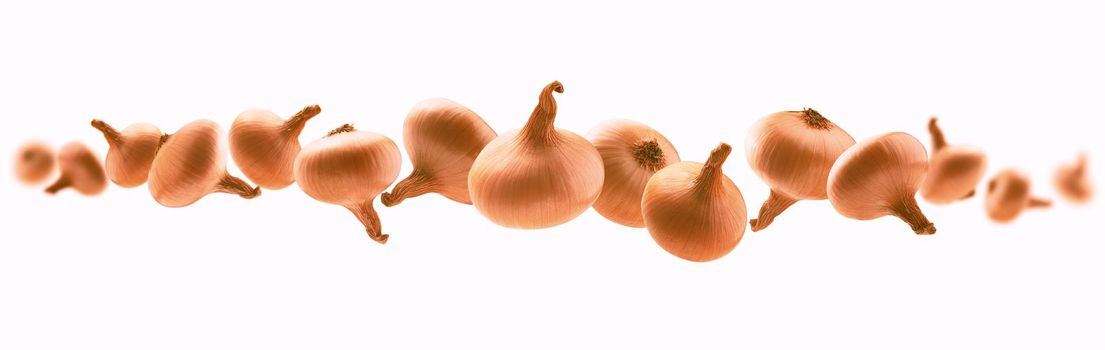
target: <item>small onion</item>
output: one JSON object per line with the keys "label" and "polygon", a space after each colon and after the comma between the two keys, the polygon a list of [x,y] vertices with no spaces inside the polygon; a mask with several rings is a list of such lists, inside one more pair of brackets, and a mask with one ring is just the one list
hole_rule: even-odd
{"label": "small onion", "polygon": [[121,132],[100,119],[93,119],[90,125],[102,132],[109,146],[105,161],[107,177],[114,183],[122,187],[129,188],[138,186],[146,182],[155,157],[161,145],[167,140],[168,136],[163,134],[156,126],[146,123],[141,123],[129,125]]}
{"label": "small onion", "polygon": [[352,125],[346,124],[328,133],[326,137],[308,144],[296,157],[293,164],[293,174],[297,183],[302,190],[314,199],[327,203],[340,205],[351,211],[363,225],[369,237],[381,244],[387,243],[389,235],[382,233],[380,220],[373,206],[373,202],[378,195],[394,182],[398,175],[401,163],[401,155],[397,145],[390,139],[385,136],[374,133],[355,130]]}
{"label": "small onion", "polygon": [[635,121],[623,119],[605,121],[593,128],[588,134],[588,138],[602,156],[604,165],[604,180],[602,192],[592,206],[599,214],[616,223],[631,227],[644,227],[644,218],[642,217],[640,205],[644,188],[651,176],[668,165],[678,163],[680,159],[673,145],[661,134],[647,125]]}
{"label": "small onion", "polygon": [[26,185],[31,185],[39,183],[47,179],[54,171],[56,164],[56,156],[52,148],[44,143],[35,141],[25,144],[16,152],[14,168],[18,179]]}
{"label": "small onion", "polygon": [[644,189],[641,206],[646,227],[657,244],[673,255],[691,261],[702,262],[718,259],[733,250],[741,239],[745,230],[747,217],[745,202],[740,190],[722,171],[722,165],[732,150],[728,144],[722,143],[712,151],[706,163],[683,161],[663,168],[650,178]]}
{"label": "small onion", "polygon": [[59,191],[66,188],[72,188],[83,195],[89,196],[98,195],[107,188],[107,179],[98,156],[84,144],[77,142],[70,142],[62,147],[58,155],[58,159],[61,175],[54,183],[45,190],[48,194],[55,194]]}

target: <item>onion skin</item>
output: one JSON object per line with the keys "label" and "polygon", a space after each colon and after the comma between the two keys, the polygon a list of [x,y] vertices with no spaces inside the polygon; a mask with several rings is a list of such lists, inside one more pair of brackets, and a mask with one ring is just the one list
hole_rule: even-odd
{"label": "onion skin", "polygon": [[1061,197],[1068,201],[1077,204],[1084,204],[1090,202],[1093,196],[1093,186],[1091,182],[1088,167],[1088,155],[1082,152],[1075,163],[1061,166],[1055,173],[1054,183]]}
{"label": "onion skin", "polygon": [[750,220],[751,229],[754,233],[767,227],[786,209],[799,200],[822,200],[828,198],[826,191],[828,174],[837,158],[847,149],[856,143],[854,138],[816,111],[808,108],[802,111],[788,111],[775,113],[761,118],[751,128],[746,143],[746,154],[749,164],[759,177],[765,181],[771,189],[769,197],[762,205],[757,218]]}
{"label": "onion skin", "polygon": [[985,204],[986,211],[989,218],[998,223],[1009,223],[1021,215],[1026,208],[1046,208],[1051,206],[1051,200],[1038,198],[1031,195],[1031,183],[1029,177],[1020,171],[1013,169],[1005,169],[997,174],[988,182],[988,186]]}
{"label": "onion skin", "polygon": [[390,193],[386,192],[381,195],[381,202],[388,207],[396,205],[408,198],[416,197],[428,193],[438,193],[454,201],[465,204],[472,204],[468,188],[468,176],[473,163],[483,148],[497,136],[490,126],[478,115],[466,107],[444,98],[433,98],[419,102],[413,107],[406,117],[404,125],[404,145],[414,167],[410,175],[399,182]]}
{"label": "onion skin", "polygon": [[40,183],[44,181],[53,174],[56,164],[56,156],[52,148],[45,144],[40,142],[30,142],[20,147],[15,156],[14,168],[18,179],[23,183],[27,185],[32,185]]}
{"label": "onion skin", "polygon": [[140,186],[146,182],[156,154],[166,137],[156,126],[146,123],[141,123],[129,125],[121,132],[100,119],[93,119],[91,125],[102,133],[109,146],[105,161],[106,172],[109,179],[120,187],[129,188]]}
{"label": "onion skin", "polygon": [[690,261],[701,262],[714,260],[726,255],[734,249],[742,237],[745,230],[747,215],[744,199],[738,187],[722,172],[721,167],[732,149],[729,145],[723,143],[713,150],[706,164],[684,161],[667,166],[650,178],[644,190],[642,200],[642,211],[648,231],[659,246],[673,255]]}
{"label": "onion skin", "polygon": [[228,174],[226,168],[226,153],[222,130],[214,121],[202,119],[188,124],[168,138],[157,153],[149,174],[148,189],[156,201],[163,206],[174,208],[188,206],[210,193],[217,192],[235,194],[247,199],[255,198],[261,194],[260,188],[251,186],[243,180]]}
{"label": "onion skin", "polygon": [[59,191],[66,188],[72,188],[83,195],[92,196],[102,193],[107,188],[107,179],[99,157],[84,144],[77,142],[70,142],[62,147],[58,155],[58,161],[61,172],[59,179],[45,190],[47,194],[55,194]]}
{"label": "onion skin", "polygon": [[292,167],[295,158],[302,149],[298,139],[306,123],[321,112],[319,105],[309,105],[285,121],[269,110],[257,109],[246,110],[238,115],[229,130],[229,144],[232,157],[235,163],[247,178],[262,188],[276,190],[285,188],[294,182]]}
{"label": "onion skin", "polygon": [[380,220],[373,206],[373,202],[378,195],[395,181],[398,176],[402,160],[398,147],[393,141],[385,136],[365,131],[356,131],[351,125],[347,124],[330,132],[326,137],[308,144],[295,159],[293,166],[293,172],[296,182],[303,191],[316,200],[345,207],[351,211],[363,225],[369,237],[382,245],[388,241],[389,235],[382,233]]}
{"label": "onion skin", "polygon": [[592,206],[602,216],[616,223],[627,226],[640,228],[645,226],[640,206],[642,195],[649,178],[662,168],[680,161],[677,151],[667,138],[647,125],[627,119],[614,119],[599,124],[590,131],[587,137],[599,152],[603,160],[604,168],[604,181],[601,193]]}
{"label": "onion skin", "polygon": [[586,139],[574,133],[553,127],[557,107],[552,92],[564,92],[560,82],[555,81],[546,86],[541,93],[538,104],[524,128],[502,134],[489,143],[476,159],[469,174],[469,191],[474,205],[480,213],[495,223],[506,227],[532,229],[552,227],[566,222],[578,216],[591,206],[601,193],[604,176],[604,168],[601,155]]}
{"label": "onion skin", "polygon": [[918,235],[930,235],[936,233],[936,228],[923,214],[917,204],[915,194],[925,176],[928,166],[927,153],[923,145],[911,135],[900,132],[892,132],[865,140],[848,149],[837,159],[829,175],[827,193],[832,206],[842,215],[859,220],[869,220],[893,214],[906,222]]}
{"label": "onion skin", "polygon": [[970,146],[954,145],[947,145],[942,131],[937,124],[937,118],[933,117],[929,121],[929,130],[932,137],[933,148],[929,163],[929,169],[920,189],[920,194],[926,201],[936,204],[946,204],[972,197],[975,193],[975,189],[984,176],[987,165],[987,159],[985,153],[981,150]]}

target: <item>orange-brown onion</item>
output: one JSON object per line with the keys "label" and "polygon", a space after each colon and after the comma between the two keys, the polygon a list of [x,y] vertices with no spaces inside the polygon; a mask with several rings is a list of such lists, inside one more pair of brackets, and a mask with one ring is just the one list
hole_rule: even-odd
{"label": "orange-brown onion", "polygon": [[1009,223],[1021,215],[1026,208],[1046,208],[1051,206],[1051,200],[1036,197],[1031,194],[1031,182],[1028,176],[1016,169],[1006,169],[996,174],[988,183],[985,205],[987,216],[992,220],[999,223]]}
{"label": "orange-brown onion", "polygon": [[826,190],[828,174],[837,158],[856,142],[848,133],[813,109],[808,108],[801,111],[783,111],[763,117],[752,126],[746,142],[746,153],[749,164],[759,177],[765,181],[771,189],[770,194],[761,207],[757,218],[750,220],[752,232],[762,230],[772,223],[777,216],[799,200],[822,200],[827,198]]}
{"label": "orange-brown onion", "polygon": [[107,186],[107,179],[98,156],[84,144],[79,142],[71,142],[64,145],[59,152],[58,159],[61,176],[49,187],[45,191],[50,194],[55,194],[62,189],[71,188],[83,195],[90,196],[97,195],[103,192]]}
{"label": "orange-brown onion", "polygon": [[1068,201],[1078,204],[1084,204],[1089,202],[1093,196],[1093,187],[1089,170],[1088,155],[1084,152],[1079,155],[1077,160],[1073,163],[1060,166],[1055,173],[1054,182],[1060,196]]}
{"label": "orange-brown onion", "polygon": [[285,121],[269,110],[257,109],[249,109],[239,114],[229,128],[229,145],[232,158],[238,167],[248,179],[262,188],[275,190],[284,188],[293,183],[292,165],[301,148],[299,137],[307,121],[319,114],[322,109],[317,105],[309,105]]}
{"label": "orange-brown onion", "polygon": [[846,150],[836,161],[829,174],[827,192],[832,206],[841,214],[852,219],[869,220],[889,215],[895,216],[906,222],[914,232],[920,235],[928,235],[936,232],[935,226],[927,219],[918,206],[915,195],[925,176],[928,166],[927,152],[922,144],[911,135],[900,132],[891,132],[867,139]]}
{"label": "orange-brown onion", "polygon": [[592,206],[599,214],[616,223],[631,227],[644,227],[644,218],[642,217],[640,205],[644,188],[651,176],[666,166],[680,161],[677,151],[667,138],[651,127],[635,121],[624,119],[612,119],[599,124],[590,131],[587,137],[599,152],[602,157],[604,166],[604,180],[602,192]]}
{"label": "orange-brown onion", "polygon": [[508,227],[534,229],[556,226],[577,217],[593,204],[601,192],[604,178],[603,162],[600,154],[591,143],[581,136],[553,125],[557,110],[557,105],[552,92],[563,92],[563,85],[555,80],[542,90],[538,103],[525,126],[518,130],[510,131],[499,136],[486,146],[473,163],[469,176],[469,192],[474,205],[480,213],[497,224]]}
{"label": "orange-brown onion", "polygon": [[191,204],[210,193],[218,192],[234,194],[247,199],[255,198],[261,194],[260,188],[251,186],[243,180],[227,173],[225,144],[221,128],[213,121],[202,119],[185,125],[170,137],[166,141],[157,152],[150,170],[148,188],[154,199],[160,204],[167,207],[183,207]]}
{"label": "orange-brown onion", "polygon": [[156,126],[146,123],[139,123],[130,125],[120,132],[102,120],[93,119],[91,125],[102,133],[109,146],[105,161],[107,177],[114,183],[125,188],[130,188],[138,186],[146,182],[156,154],[162,143],[168,138]]}
{"label": "orange-brown onion", "polygon": [[23,183],[27,185],[33,185],[43,182],[53,174],[56,164],[56,156],[53,149],[49,146],[42,142],[33,141],[22,145],[16,153],[14,164],[14,168],[18,179]]}
{"label": "orange-brown onion", "polygon": [[388,241],[389,235],[382,233],[381,225],[378,215],[373,206],[373,202],[378,195],[394,182],[398,175],[401,164],[401,155],[397,145],[390,139],[385,136],[369,132],[355,130],[352,125],[346,124],[328,133],[326,137],[311,143],[304,147],[295,160],[293,166],[293,173],[298,186],[311,197],[322,202],[343,206],[352,212],[363,225],[369,237],[382,245]]}
{"label": "orange-brown onion", "polygon": [[647,229],[657,244],[673,255],[691,261],[701,262],[714,260],[726,255],[734,249],[742,237],[745,230],[747,217],[745,202],[740,190],[722,171],[722,166],[732,149],[728,144],[722,143],[713,150],[705,164],[687,161],[676,163],[663,168],[650,178],[644,189],[641,206]]}
{"label": "orange-brown onion", "polygon": [[982,150],[975,147],[963,145],[948,145],[935,117],[930,117],[928,128],[932,137],[932,152],[926,177],[921,186],[920,191],[922,198],[931,203],[940,204],[945,204],[972,197],[975,193],[975,188],[982,179],[985,173],[987,162],[986,155]]}
{"label": "orange-brown onion", "polygon": [[386,206],[394,206],[406,199],[429,193],[438,193],[451,200],[465,204],[472,204],[468,188],[468,176],[473,163],[483,148],[496,137],[496,133],[479,115],[467,108],[450,100],[442,98],[432,98],[420,102],[411,109],[404,122],[404,145],[413,165],[412,173],[395,185],[391,192],[386,192],[381,195],[381,202]]}

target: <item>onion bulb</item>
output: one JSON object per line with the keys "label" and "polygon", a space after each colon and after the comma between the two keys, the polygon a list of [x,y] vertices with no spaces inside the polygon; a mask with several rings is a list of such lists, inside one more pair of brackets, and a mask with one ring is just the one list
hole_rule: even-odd
{"label": "onion bulb", "polygon": [[604,181],[601,193],[592,206],[601,215],[618,224],[633,227],[645,227],[640,205],[644,188],[651,176],[668,165],[678,163],[680,159],[673,145],[660,133],[648,126],[635,121],[623,119],[604,121],[589,132],[587,137],[599,152],[604,163]]}
{"label": "onion bulb", "polygon": [[536,107],[524,127],[502,134],[489,143],[473,163],[469,176],[469,191],[474,205],[480,213],[499,225],[517,228],[541,228],[550,227],[566,222],[579,215],[592,205],[601,192],[604,178],[603,162],[600,154],[590,142],[575,133],[554,127],[557,105],[552,92],[563,92],[562,83],[555,81],[543,88]]}
{"label": "onion bulb", "polygon": [[1071,202],[1081,204],[1089,202],[1093,195],[1093,187],[1090,181],[1090,176],[1088,166],[1088,158],[1087,154],[1082,152],[1075,163],[1062,165],[1055,173],[1054,183],[1060,195],[1065,199]]}
{"label": "onion bulb", "polygon": [[50,194],[55,194],[62,189],[71,188],[86,196],[98,195],[107,187],[107,181],[103,166],[98,157],[84,144],[77,142],[70,142],[62,147],[58,155],[58,160],[61,176],[49,187],[45,191]]}
{"label": "onion bulb", "polygon": [[18,179],[25,184],[30,185],[36,184],[45,180],[53,173],[55,166],[55,154],[52,148],[41,142],[36,141],[25,144],[16,152],[14,168]]}
{"label": "onion bulb", "polygon": [[641,206],[646,227],[657,244],[671,254],[687,260],[701,262],[718,259],[732,251],[739,242],[745,230],[747,216],[745,202],[740,190],[722,171],[722,166],[731,151],[730,145],[722,143],[711,152],[706,164],[684,161],[667,166],[659,171],[649,179],[644,189]]}
{"label": "onion bulb", "polygon": [[1020,171],[1013,169],[1005,169],[997,174],[989,181],[985,204],[987,214],[990,219],[999,223],[1007,223],[1012,221],[1016,218],[1027,208],[1046,208],[1051,206],[1051,200],[1031,196],[1031,183],[1029,177]]}
{"label": "onion bulb", "polygon": [[361,222],[370,238],[382,244],[387,242],[389,235],[382,234],[380,221],[377,213],[373,207],[373,202],[378,195],[394,182],[400,169],[401,157],[398,147],[391,139],[379,134],[356,130],[348,123],[328,133],[326,137],[308,144],[296,157],[293,164],[293,175],[300,188],[312,198],[327,203],[340,205],[350,210]]}
{"label": "onion bulb", "polygon": [[321,112],[319,105],[309,105],[285,121],[269,110],[257,109],[249,109],[239,114],[229,128],[229,144],[231,155],[235,163],[246,177],[262,188],[269,189],[282,189],[293,183],[292,165],[301,148],[298,138],[304,127],[306,122]]}
{"label": "onion bulb", "polygon": [[433,98],[418,103],[409,112],[404,123],[404,146],[413,164],[413,169],[410,175],[395,185],[390,193],[386,192],[381,195],[381,202],[386,206],[394,206],[406,199],[428,193],[436,192],[454,201],[466,204],[472,204],[468,189],[468,175],[473,163],[480,152],[497,135],[490,126],[476,113],[461,105],[444,98]]}
{"label": "onion bulb", "polygon": [[827,192],[831,204],[838,212],[847,217],[860,220],[870,220],[892,214],[908,223],[915,233],[926,235],[935,233],[936,227],[923,215],[914,197],[918,188],[925,177],[928,165],[926,151],[923,145],[911,135],[900,132],[892,132],[865,140],[846,150],[835,162],[829,174]]}
{"label": "onion bulb", "polygon": [[765,181],[771,189],[769,196],[761,207],[757,218],[750,220],[751,230],[755,232],[767,227],[786,209],[799,200],[822,200],[827,198],[826,190],[828,174],[837,158],[856,142],[849,134],[816,111],[808,108],[801,111],[788,111],[775,113],[762,118],[753,125],[746,142],[746,153],[749,164],[759,177]]}
{"label": "onion bulb", "polygon": [[928,126],[932,139],[932,152],[929,162],[929,169],[920,189],[921,197],[932,203],[945,204],[972,197],[975,193],[975,188],[982,179],[984,175],[987,163],[986,155],[983,151],[975,147],[960,145],[948,145],[945,140],[943,132],[937,124],[937,117],[931,117]]}
{"label": "onion bulb", "polygon": [[167,139],[168,135],[163,135],[159,128],[151,124],[145,123],[131,124],[121,132],[100,119],[93,119],[91,125],[102,133],[109,146],[105,161],[107,177],[114,183],[122,187],[129,188],[135,187],[145,183],[157,152],[163,142]]}
{"label": "onion bulb", "polygon": [[226,152],[221,128],[213,121],[202,119],[185,125],[170,137],[166,141],[157,152],[150,170],[148,188],[155,201],[167,207],[183,207],[191,204],[210,193],[217,192],[235,194],[247,199],[260,196],[260,188],[252,187],[243,180],[226,173]]}

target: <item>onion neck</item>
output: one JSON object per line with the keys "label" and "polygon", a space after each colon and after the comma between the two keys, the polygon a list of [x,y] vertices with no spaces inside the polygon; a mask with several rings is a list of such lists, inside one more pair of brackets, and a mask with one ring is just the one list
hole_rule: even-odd
{"label": "onion neck", "polygon": [[702,193],[717,188],[720,184],[724,175],[721,168],[727,158],[732,150],[731,146],[725,143],[720,143],[711,153],[707,161],[703,166],[701,171],[694,181],[694,187],[696,192]]}
{"label": "onion neck", "polygon": [[307,121],[316,116],[321,112],[320,105],[314,104],[305,107],[283,123],[282,130],[288,137],[298,137],[302,131]]}
{"label": "onion neck", "polygon": [[749,221],[753,232],[759,231],[770,225],[777,216],[792,205],[797,202],[797,200],[771,189],[769,197],[763,204],[760,209],[758,217]]}
{"label": "onion neck", "polygon": [[381,201],[385,206],[390,207],[397,205],[407,198],[416,197],[436,190],[436,185],[431,177],[416,169],[411,175],[401,181],[393,187],[391,192],[384,192],[381,196]]}
{"label": "onion neck", "polygon": [[113,146],[117,146],[123,142],[122,134],[105,122],[96,118],[91,121],[91,125],[102,133],[108,143]]}
{"label": "onion neck", "polygon": [[942,149],[946,146],[946,142],[944,134],[939,126],[938,126],[936,117],[931,117],[928,124],[928,128],[931,135],[932,141],[932,145],[934,152]]}
{"label": "onion neck", "polygon": [[1030,197],[1028,201],[1026,206],[1029,208],[1048,208],[1052,205],[1052,201],[1048,199],[1036,197]]}
{"label": "onion neck", "polygon": [[564,89],[562,84],[558,81],[553,81],[544,88],[540,94],[538,103],[526,124],[521,131],[521,137],[526,140],[536,144],[547,144],[556,137],[556,133],[554,122],[557,112],[557,103],[552,92],[563,93]]}
{"label": "onion neck", "polygon": [[358,219],[363,225],[369,237],[381,244],[386,244],[390,236],[381,232],[381,224],[377,213],[372,204],[373,198],[364,202],[347,207]]}
{"label": "onion neck", "polygon": [[910,195],[894,206],[890,208],[891,214],[899,218],[908,223],[915,233],[919,235],[930,235],[936,232],[934,224],[929,221],[921,211],[914,197]]}
{"label": "onion neck", "polygon": [[63,175],[55,182],[50,186],[45,189],[45,192],[49,194],[54,195],[61,190],[67,188],[71,186],[71,182],[68,176]]}
{"label": "onion neck", "polygon": [[653,172],[660,170],[666,163],[664,153],[655,139],[648,139],[639,141],[633,145],[631,151],[636,162],[643,168]]}
{"label": "onion neck", "polygon": [[235,194],[246,199],[251,199],[259,196],[261,192],[259,187],[253,187],[245,181],[240,178],[227,174],[224,175],[213,191],[217,192]]}

